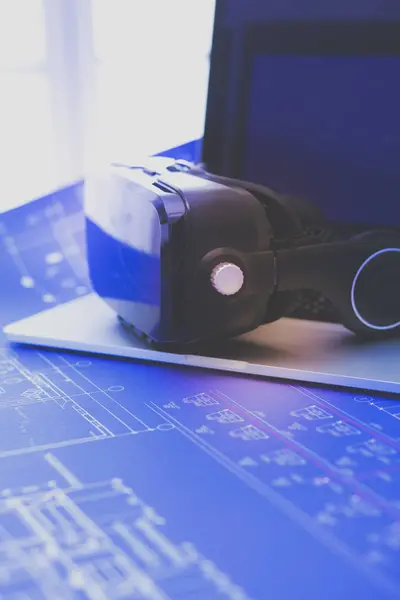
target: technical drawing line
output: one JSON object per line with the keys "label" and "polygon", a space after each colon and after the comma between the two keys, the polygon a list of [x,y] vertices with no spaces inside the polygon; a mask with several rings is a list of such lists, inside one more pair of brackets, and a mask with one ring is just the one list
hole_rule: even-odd
{"label": "technical drawing line", "polygon": [[[85,392],[84,388],[83,388],[73,380],[71,380],[71,383],[80,390],[88,397],[94,402],[98,404],[116,420],[120,422],[130,433],[137,433],[138,431],[133,429],[129,426],[121,419],[116,415],[106,406],[98,400],[89,392]],[[66,376],[60,368],[55,365],[41,353],[38,353],[41,359],[50,364],[55,371],[65,378]],[[65,394],[66,397],[73,402],[75,402],[70,395]],[[99,387],[97,393],[101,392],[105,395],[108,395],[103,391]],[[61,391],[58,387],[53,384],[55,388]],[[111,432],[109,432],[111,436],[116,435]]]}
{"label": "technical drawing line", "polygon": [[[68,394],[64,394],[64,395],[72,405],[76,408],[79,413],[83,416],[83,413],[87,414],[90,418],[90,422],[101,434],[105,433],[108,437],[115,437],[115,434],[111,430],[101,423],[90,414],[87,410],[80,406],[80,404],[71,398]],[[97,426],[96,423],[99,423],[100,427]]]}
{"label": "technical drawing line", "polygon": [[[48,394],[45,398],[31,398],[29,397],[21,399],[2,400],[0,396],[0,409],[6,408],[13,403],[18,404],[19,402],[23,405],[26,405],[39,402],[44,404],[52,401],[57,402],[57,400],[62,400],[67,398],[67,394],[63,393],[63,396],[55,392],[54,393],[55,395]],[[71,399],[90,396],[88,395],[104,394],[104,390],[98,389],[100,390],[94,390],[90,392],[85,391],[76,393],[68,393],[68,399]],[[72,379],[70,383],[74,383]]]}
{"label": "technical drawing line", "polygon": [[149,541],[154,543],[155,546],[161,549],[164,555],[168,557],[168,558],[175,567],[182,567],[185,562],[180,552],[169,544],[167,539],[157,530],[149,526],[148,522],[144,519],[139,519],[136,525],[138,529],[142,532]]}
{"label": "technical drawing line", "polygon": [[[49,397],[46,399],[49,400],[53,397],[39,384],[44,382],[52,391],[55,394],[54,399],[64,398],[68,400],[81,416],[83,418],[96,428],[99,435],[103,437],[106,435],[110,437],[114,437],[114,433],[103,424],[96,419],[85,409],[81,407],[79,403],[72,399],[68,394],[63,392],[60,388],[46,377],[41,374],[37,375],[30,372],[26,369],[15,359],[10,359],[9,361],[13,366],[23,377],[29,381],[43,394]],[[93,399],[96,402],[101,405],[104,410],[112,415],[114,419],[120,421],[118,417],[112,413],[107,408],[102,406],[98,401]],[[126,424],[121,421],[128,430],[131,430]]]}
{"label": "technical drawing line", "polygon": [[[6,458],[39,452],[65,447],[67,447],[90,442],[98,441],[101,439],[108,439],[104,437],[102,438],[89,436],[89,437],[76,438],[76,439],[51,443],[29,447],[2,451],[0,453],[0,459]],[[126,435],[131,435],[129,434],[121,434],[121,436]]]}
{"label": "technical drawing line", "polygon": [[301,387],[289,386],[315,401],[320,405],[325,406],[329,406],[330,410],[341,417],[344,420],[350,423],[355,424],[372,436],[392,446],[398,450],[400,450],[400,444],[394,439],[387,435],[383,434],[368,426],[367,424],[343,410],[339,409],[334,405],[328,401],[322,398],[313,392]]}
{"label": "technical drawing line", "polygon": [[117,532],[119,536],[123,539],[134,552],[144,563],[150,567],[157,567],[160,565],[160,561],[156,554],[150,549],[137,537],[133,537],[131,532],[128,529],[124,523],[117,522],[112,525],[113,530]]}
{"label": "technical drawing line", "polygon": [[[51,382],[53,391],[55,391],[61,396],[67,398],[69,402],[76,406],[81,415],[83,413],[90,415],[88,416],[92,419],[90,421],[97,429],[96,423],[100,423],[101,427],[101,430],[111,437],[115,437],[115,434],[103,424],[96,419],[85,409],[68,394],[64,392],[53,382]],[[104,407],[101,403],[94,399],[88,394],[94,402],[100,404],[105,411],[112,415],[115,420],[120,421],[132,434],[134,431],[122,421],[107,408]],[[34,380],[33,376],[27,371],[26,377],[30,379],[35,385],[39,385],[33,381]],[[56,371],[58,371],[65,378],[65,374],[55,366],[52,365]],[[50,362],[44,356],[43,358],[48,362]],[[37,354],[41,357],[43,356],[40,353]]]}
{"label": "technical drawing line", "polygon": [[20,407],[26,407],[30,406],[34,404],[44,404],[47,402],[56,401],[56,398],[45,398],[47,399],[39,398],[32,397],[30,398],[16,398],[4,400],[0,400],[0,410],[4,410],[6,409],[13,408],[18,411],[22,414]]}
{"label": "technical drawing line", "polygon": [[396,465],[392,465],[388,466],[386,465],[380,469],[378,469],[371,471],[363,473],[357,477],[360,479],[366,479],[372,477],[378,476],[383,472],[386,474],[390,474],[390,472],[395,471],[399,471],[400,469],[400,465],[398,464]]}
{"label": "technical drawing line", "polygon": [[[349,486],[355,493],[369,502],[378,508],[383,510],[397,521],[400,521],[400,509],[387,502],[387,500],[375,492],[367,485],[361,484],[355,479],[351,477],[342,475],[338,469],[334,469],[330,463],[317,455],[319,460],[310,458],[321,469],[344,485]],[[251,413],[239,403],[221,392],[218,392],[219,397],[229,406],[233,404],[248,418],[259,425],[261,422],[264,426],[265,430],[273,435],[287,446],[302,454],[306,459],[310,459],[309,453],[312,457],[316,454],[297,441],[289,440],[279,432],[279,430],[259,416]]]}
{"label": "technical drawing line", "polygon": [[395,597],[400,597],[400,593],[398,585],[376,569],[372,569],[370,565],[366,565],[349,547],[333,534],[324,530],[303,510],[282,496],[254,475],[249,473],[180,422],[151,401],[147,406],[160,416],[173,421],[177,429],[187,438],[194,443],[232,473],[267,500],[316,539],[336,554],[347,560],[348,563]]}
{"label": "technical drawing line", "polygon": [[8,357],[7,358],[7,362],[25,378],[36,386],[40,388],[43,393],[47,393],[43,389],[38,386],[33,373],[32,373],[21,364],[17,359],[10,356]]}
{"label": "technical drawing line", "polygon": [[117,416],[106,406],[98,400],[96,398],[95,399],[91,393],[87,393],[87,396],[94,402],[100,406],[114,418],[127,428],[129,432],[133,434],[138,432],[139,431],[133,429]]}
{"label": "technical drawing line", "polygon": [[[90,497],[91,500],[102,500],[105,498],[111,498],[115,497],[115,491],[106,492],[102,491],[96,493],[96,490],[110,483],[110,480],[99,481],[82,484],[80,481],[78,487],[74,481],[73,485],[63,485],[59,482],[53,479],[46,484],[27,486],[20,488],[7,488],[0,491],[0,505],[3,509],[5,503],[9,498],[24,501],[28,495],[31,500],[42,499],[55,490],[61,491],[66,494],[72,492],[84,490],[85,494],[80,494],[80,501]],[[0,524],[0,531],[4,530]],[[15,540],[11,535],[10,540]]]}
{"label": "technical drawing line", "polygon": [[123,405],[114,399],[107,391],[103,390],[89,378],[82,373],[73,365],[66,360],[65,357],[59,356],[59,357],[68,367],[74,371],[81,377],[87,381],[92,385],[99,391],[101,392],[107,397],[114,403],[118,405],[124,411],[135,419],[145,427],[145,429],[150,429],[148,425],[142,420],[129,410]]}
{"label": "technical drawing line", "polygon": [[50,452],[47,452],[44,456],[45,460],[63,477],[70,487],[79,489],[83,486],[82,482]]}
{"label": "technical drawing line", "polygon": [[[49,399],[52,398],[52,399],[61,398],[66,396],[46,375],[40,372],[36,372],[31,374],[33,384],[34,383],[38,386]],[[54,395],[52,397],[47,389],[43,389],[41,385],[43,383],[47,388],[49,388]]]}
{"label": "technical drawing line", "polygon": [[39,383],[44,383],[50,388],[52,392],[56,394],[56,397],[65,396],[57,386],[56,386],[45,376],[41,374],[34,373],[30,371],[21,364],[17,359],[8,356],[8,361],[13,367],[16,370],[26,379],[50,399],[51,397],[47,390],[44,389]]}

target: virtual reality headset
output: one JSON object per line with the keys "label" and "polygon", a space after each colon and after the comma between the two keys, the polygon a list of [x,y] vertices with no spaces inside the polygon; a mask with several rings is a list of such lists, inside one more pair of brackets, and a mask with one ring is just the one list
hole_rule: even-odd
{"label": "virtual reality headset", "polygon": [[358,335],[370,338],[379,338],[397,335],[400,331],[400,234],[390,230],[369,231],[353,236],[338,235],[329,228],[316,208],[300,199],[285,196],[258,184],[215,175],[208,172],[203,166],[165,158],[149,158],[145,165],[111,164],[101,173],[87,179],[85,190],[86,245],[89,274],[94,292],[110,306],[126,326],[152,344],[187,346],[239,335],[290,314],[297,293],[302,290],[314,290],[328,299],[336,310],[339,322]]}

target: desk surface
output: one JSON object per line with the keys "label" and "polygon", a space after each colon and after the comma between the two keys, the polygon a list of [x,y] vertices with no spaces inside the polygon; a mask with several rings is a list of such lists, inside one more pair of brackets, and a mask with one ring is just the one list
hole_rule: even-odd
{"label": "desk surface", "polygon": [[[7,348],[4,341],[0,361],[0,600],[23,598],[54,600],[141,598],[155,599],[313,599],[362,598],[366,600],[400,598],[400,402],[373,395],[361,396],[318,387],[307,387],[171,366],[159,366],[24,348]],[[81,250],[82,232],[79,191],[69,190],[0,217],[1,324],[88,292]]]}

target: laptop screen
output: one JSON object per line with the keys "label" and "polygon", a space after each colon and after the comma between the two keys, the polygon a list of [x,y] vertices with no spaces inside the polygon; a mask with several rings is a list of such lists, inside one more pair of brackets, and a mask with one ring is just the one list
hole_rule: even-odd
{"label": "laptop screen", "polygon": [[261,0],[244,3],[239,0],[217,3],[204,150],[204,161],[209,168],[219,173],[262,183],[284,193],[304,197],[319,205],[329,220],[340,224],[400,227],[400,7],[394,8],[396,3],[348,0],[340,15],[340,7],[336,6],[336,14],[321,16],[321,7],[312,11],[312,1],[302,3],[286,0],[278,11],[277,3]]}

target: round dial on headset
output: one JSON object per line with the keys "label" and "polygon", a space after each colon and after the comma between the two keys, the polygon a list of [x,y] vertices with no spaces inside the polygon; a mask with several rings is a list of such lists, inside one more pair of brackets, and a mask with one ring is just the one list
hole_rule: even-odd
{"label": "round dial on headset", "polygon": [[239,292],[244,283],[244,275],[242,269],[236,264],[228,262],[223,262],[215,266],[211,274],[211,282],[215,290],[222,295],[230,296]]}

